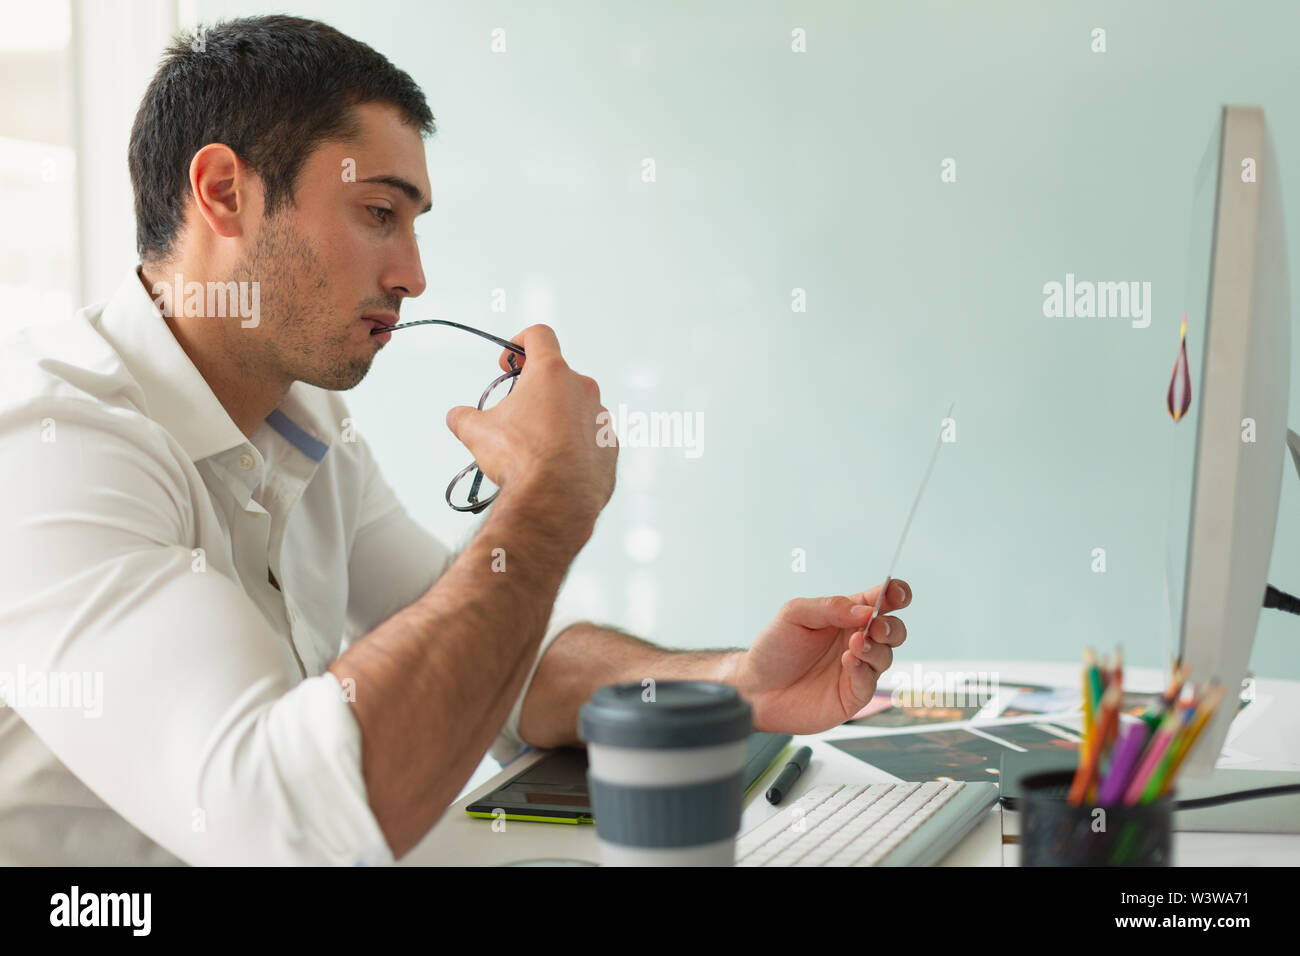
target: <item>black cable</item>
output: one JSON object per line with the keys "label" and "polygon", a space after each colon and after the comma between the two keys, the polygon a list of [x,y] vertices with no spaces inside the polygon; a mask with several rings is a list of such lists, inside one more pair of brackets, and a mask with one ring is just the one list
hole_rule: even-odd
{"label": "black cable", "polygon": [[1174,802],[1174,810],[1181,810],[1194,809],[1243,800],[1254,799],[1270,796],[1300,792],[1300,784],[1289,784],[1192,799],[1179,800]]}
{"label": "black cable", "polygon": [[[1227,803],[1300,792],[1300,784],[1288,784],[1197,798],[1192,798],[1174,801],[1172,810],[1192,810]],[[1009,797],[1000,797],[1000,803],[1006,809],[1019,812],[1023,798]]]}
{"label": "black cable", "polygon": [[1266,591],[1263,604],[1263,608],[1276,608],[1294,614],[1300,614],[1300,599],[1276,588],[1271,585],[1266,585]]}

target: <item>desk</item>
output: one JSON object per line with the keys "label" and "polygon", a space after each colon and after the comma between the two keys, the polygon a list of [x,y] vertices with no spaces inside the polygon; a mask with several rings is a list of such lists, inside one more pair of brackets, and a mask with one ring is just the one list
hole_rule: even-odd
{"label": "desk", "polygon": [[[545,754],[534,750],[523,755],[491,779],[454,803],[426,836],[398,865],[407,866],[440,865],[496,865],[528,859],[555,858],[599,861],[595,826],[500,821],[494,831],[492,821],[468,817],[463,808]],[[1224,748],[1238,758],[1234,768],[1300,771],[1300,681],[1257,679],[1254,700],[1235,720]],[[831,740],[897,732],[849,725],[834,728],[816,735],[795,738],[793,744],[812,746],[813,760],[781,807],[771,807],[763,795],[776,770],[761,779],[746,799],[740,830],[745,833],[817,784],[891,782],[898,779],[866,764],[830,745]],[[1174,832],[1174,859],[1178,865],[1300,865],[1300,835]],[[897,671],[932,673],[982,673],[1006,686],[1018,682],[1075,687],[1079,681],[1080,665],[1068,663],[937,661],[901,661],[882,679],[882,688]],[[1018,864],[1019,850],[1016,842],[1004,842],[1004,832],[1014,841],[1017,815],[996,806],[939,864],[945,866],[994,866]],[[1154,669],[1125,668],[1125,687],[1138,692],[1164,690],[1164,676]],[[960,727],[965,724],[934,724],[934,728]]]}

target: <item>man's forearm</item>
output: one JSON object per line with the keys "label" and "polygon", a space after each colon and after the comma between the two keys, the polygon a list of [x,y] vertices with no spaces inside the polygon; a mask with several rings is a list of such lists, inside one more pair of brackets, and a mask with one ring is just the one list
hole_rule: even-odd
{"label": "man's forearm", "polygon": [[586,537],[537,516],[546,509],[524,509],[503,495],[478,533],[427,593],[352,645],[328,668],[341,680],[355,681],[354,713],[361,728],[363,773],[370,805],[395,857],[400,858],[424,836],[463,786],[506,719],[533,662],[561,582]]}
{"label": "man's forearm", "polygon": [[674,679],[716,680],[730,683],[739,650],[705,651],[677,651],[661,648],[620,631],[584,622],[571,626],[553,640],[539,663],[520,714],[520,736],[535,747],[581,746],[577,733],[578,711],[597,688],[613,683]]}

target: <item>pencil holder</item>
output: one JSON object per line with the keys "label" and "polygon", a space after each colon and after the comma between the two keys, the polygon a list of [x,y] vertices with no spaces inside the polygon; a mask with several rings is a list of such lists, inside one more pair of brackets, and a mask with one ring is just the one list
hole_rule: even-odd
{"label": "pencil holder", "polygon": [[1025,776],[1021,781],[1021,866],[1172,866],[1172,817],[1174,797],[1171,793],[1152,803],[1132,806],[1122,805],[1102,807],[1085,802],[1075,806],[1066,801],[1075,771],[1050,771]]}

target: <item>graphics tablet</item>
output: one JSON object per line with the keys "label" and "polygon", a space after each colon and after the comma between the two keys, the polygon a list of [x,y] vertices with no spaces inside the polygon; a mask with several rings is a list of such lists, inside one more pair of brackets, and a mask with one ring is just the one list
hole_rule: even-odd
{"label": "graphics tablet", "polygon": [[[552,751],[543,759],[525,769],[497,789],[467,806],[466,811],[470,816],[492,819],[501,817],[510,820],[556,823],[594,823],[587,785],[587,753],[585,748],[561,748]],[[755,784],[781,756],[792,739],[790,734],[753,733],[746,743],[746,762],[743,779],[747,795]]]}

